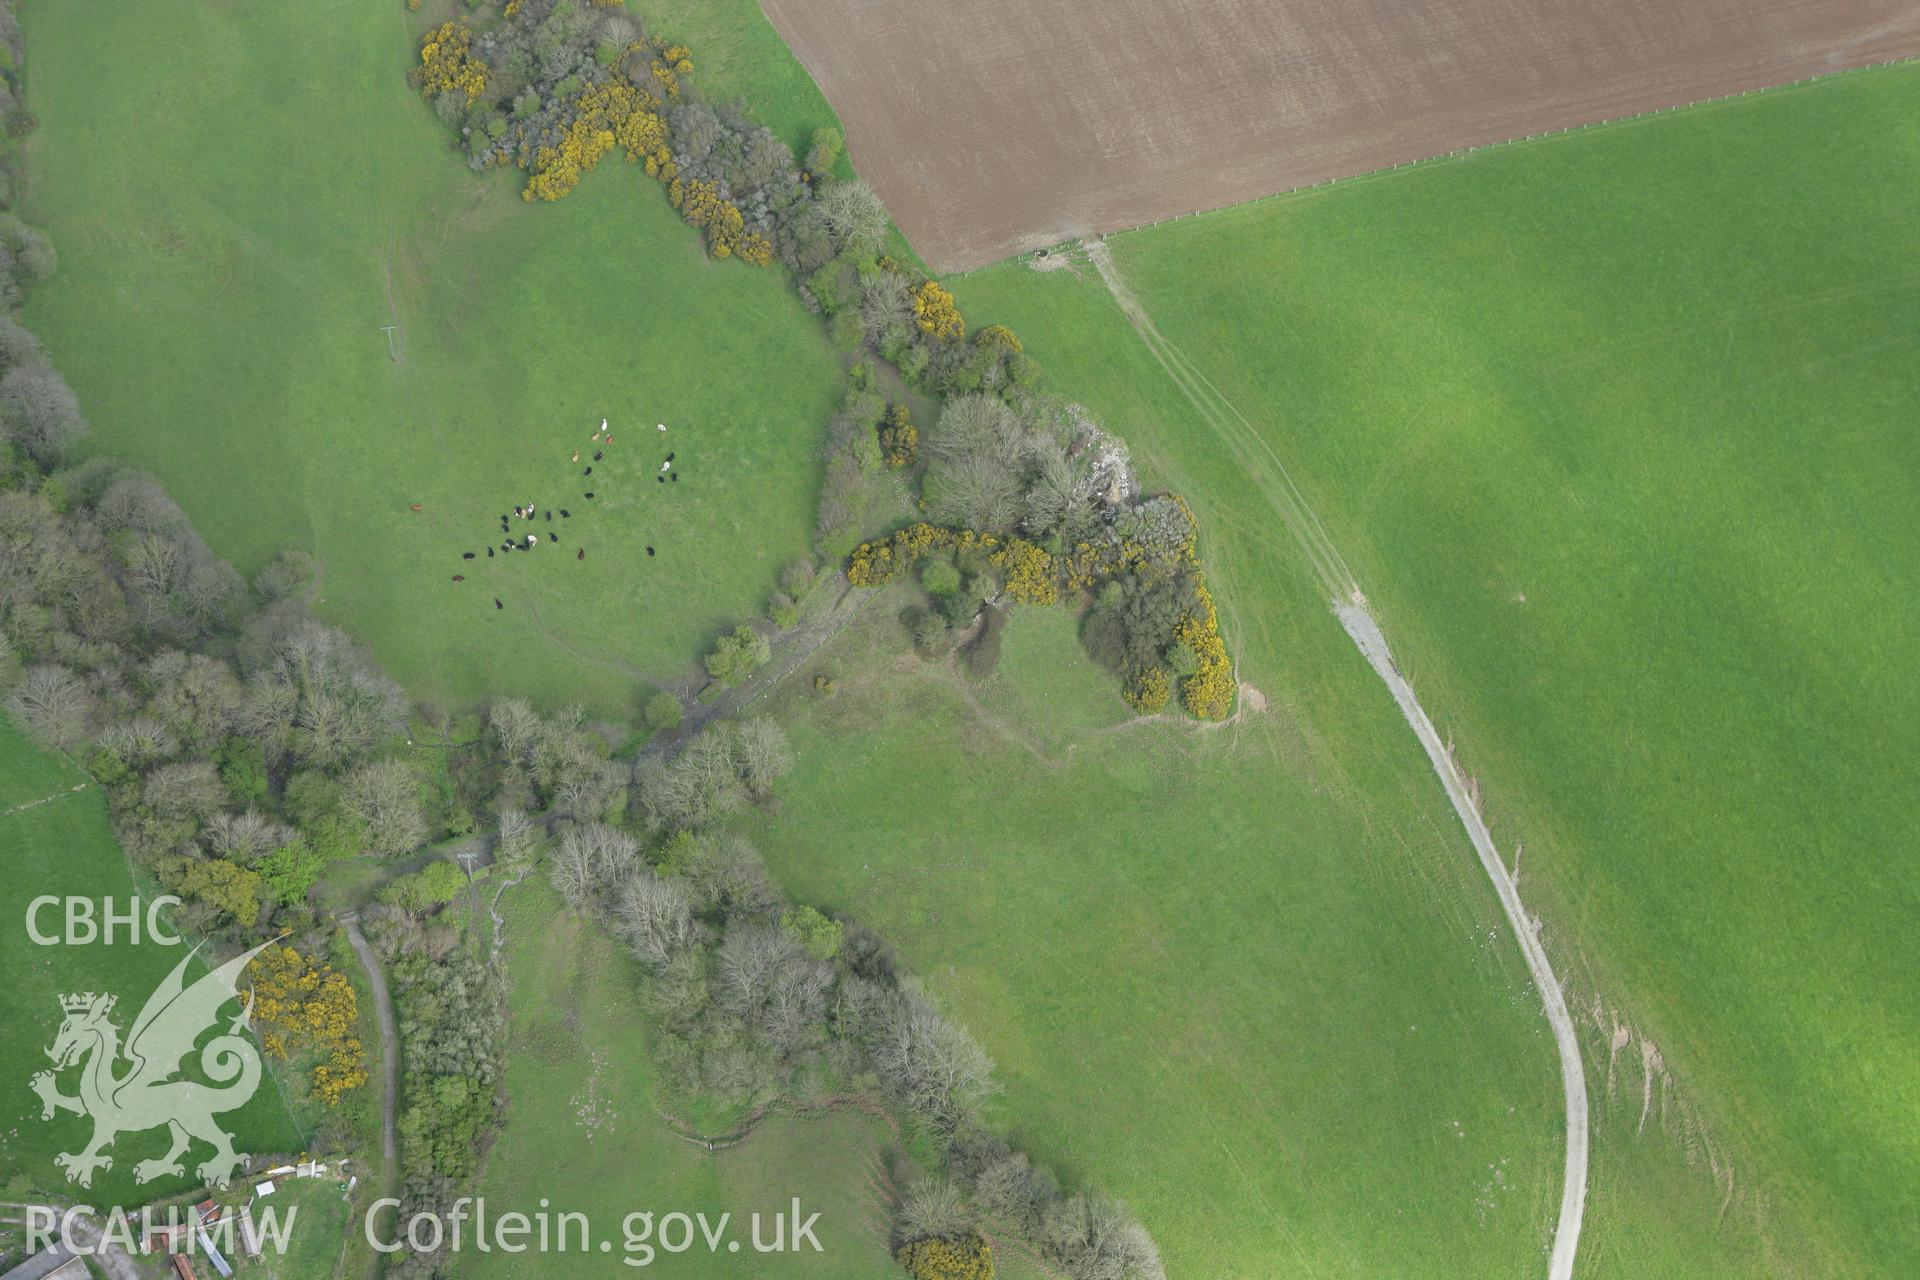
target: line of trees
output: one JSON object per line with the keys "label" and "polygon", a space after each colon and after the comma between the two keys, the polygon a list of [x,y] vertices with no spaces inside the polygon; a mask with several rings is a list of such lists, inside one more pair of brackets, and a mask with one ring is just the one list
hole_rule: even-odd
{"label": "line of trees", "polygon": [[709,727],[671,760],[647,756],[636,766],[629,822],[572,824],[560,834],[547,861],[549,876],[572,910],[599,920],[629,948],[650,975],[645,998],[665,1088],[745,1110],[784,1097],[820,1097],[851,1090],[878,1094],[890,1100],[945,1161],[942,1174],[917,1180],[899,1200],[894,1242],[903,1267],[927,1279],[979,1274],[988,1230],[1019,1233],[1076,1280],[1154,1280],[1165,1275],[1150,1237],[1120,1203],[1086,1190],[1065,1195],[1053,1176],[984,1125],[984,1106],[997,1091],[992,1060],[964,1028],[941,1013],[882,937],[861,925],[787,900],[774,885],[757,850],[725,826],[727,817],[767,798],[791,761],[783,734],[771,720],[750,720]]}
{"label": "line of trees", "polygon": [[[1164,707],[1172,681],[1201,673],[1185,650],[1204,644],[1216,676],[1227,667],[1184,505],[1140,498],[1123,444],[1101,430],[1086,410],[1040,389],[1041,370],[1003,325],[969,334],[951,294],[886,252],[891,227],[882,204],[862,182],[835,178],[841,139],[817,132],[805,164],[739,107],[704,104],[692,88],[692,52],[641,31],[630,16],[565,0],[516,0],[488,31],[452,43],[480,66],[481,89],[471,93],[434,69],[447,29],[430,32],[419,77],[445,119],[458,124],[475,167],[510,163],[529,172],[528,198],[560,199],[611,149],[645,165],[715,256],[785,264],[840,349],[859,354],[828,432],[817,546],[830,562],[867,551],[860,539],[904,522],[917,503],[963,533],[897,534],[934,554],[919,570],[928,601],[908,620],[917,649],[944,654],[958,629],[978,626],[966,652],[976,674],[992,670],[1007,605],[1056,600],[1058,585],[1099,596],[1088,647],[1125,681],[1129,703],[1146,712]],[[635,769],[629,820],[577,823],[559,836],[548,866],[568,904],[603,920],[647,966],[664,1080],[739,1105],[851,1083],[878,1087],[936,1141],[948,1168],[904,1197],[896,1233],[902,1265],[921,1278],[992,1273],[976,1214],[1025,1235],[1078,1280],[1122,1280],[1163,1274],[1149,1236],[1117,1203],[1084,1193],[1071,1196],[980,1125],[980,1107],[993,1088],[988,1057],[899,973],[889,948],[869,931],[784,902],[752,847],[715,824],[765,794],[786,760],[774,726],[754,722],[708,729],[672,760],[648,758]],[[716,681],[735,684],[766,661],[766,637],[745,624],[722,638],[705,662]],[[875,359],[945,407],[924,435],[881,392]],[[1224,701],[1189,696],[1195,714],[1225,715]]]}
{"label": "line of trees", "polygon": [[[75,396],[12,312],[24,292],[53,273],[56,256],[42,235],[0,211],[0,701],[40,744],[77,756],[104,788],[116,835],[137,865],[185,902],[176,924],[234,950],[272,932],[291,932],[298,950],[281,948],[255,964],[263,991],[262,1025],[270,1055],[302,1063],[310,1097],[331,1109],[362,1085],[366,1077],[352,990],[331,966],[331,935],[304,905],[306,889],[331,851],[380,844],[416,846],[420,821],[407,785],[398,788],[377,753],[398,722],[403,699],[339,634],[307,618],[301,600],[314,568],[303,555],[281,556],[250,584],[210,551],[183,513],[153,478],[100,457],[72,462],[88,430]],[[17,98],[23,49],[10,8],[0,4],[0,114],[14,138],[33,125]],[[9,203],[18,180],[17,146],[0,145],[0,204]],[[352,1123],[329,1116],[319,1140],[343,1140]]]}
{"label": "line of trees", "polygon": [[185,900],[175,925],[211,938],[216,951],[231,954],[272,933],[287,932],[293,945],[268,948],[248,972],[258,997],[254,1015],[268,1056],[297,1065],[305,1096],[325,1112],[312,1143],[321,1152],[353,1145],[367,1120],[365,1057],[354,990],[337,969],[335,938],[305,905],[306,890],[328,857],[385,841],[411,847],[418,818],[381,770],[380,747],[398,724],[403,698],[340,634],[309,619],[302,604],[315,566],[298,553],[277,558],[249,583],[210,551],[178,506],[151,477],[102,457],[75,461],[89,429],[75,396],[14,312],[27,291],[53,275],[57,259],[48,240],[9,211],[20,180],[19,141],[35,124],[19,99],[24,49],[10,5],[0,2],[0,372],[0,703],[41,745],[77,757],[104,788],[117,837],[143,871]]}
{"label": "line of trees", "polygon": [[[444,116],[458,123],[475,165],[514,164],[532,173],[528,193],[558,199],[609,150],[619,147],[666,185],[671,202],[705,234],[709,252],[766,266],[775,256],[791,270],[803,300],[822,315],[834,344],[863,358],[852,363],[842,406],[829,423],[817,531],[821,555],[838,562],[917,506],[948,528],[1022,537],[1051,556],[1050,571],[1090,606],[1085,647],[1119,679],[1128,704],[1144,714],[1163,710],[1177,687],[1189,713],[1219,719],[1231,710],[1235,684],[1189,526],[1175,529],[1173,502],[1140,495],[1124,443],[1102,430],[1087,409],[1042,389],[1042,372],[1005,325],[989,325],[971,334],[949,291],[888,252],[890,223],[878,198],[856,179],[836,177],[841,141],[831,129],[816,134],[805,163],[739,106],[705,104],[694,89],[692,51],[647,34],[618,6],[583,6],[576,0],[519,0],[484,34],[429,32],[417,76]],[[915,648],[925,656],[943,657],[979,613],[953,592],[933,592],[931,601],[902,618]],[[923,435],[902,406],[881,396],[872,361],[890,365],[913,389],[943,402],[937,421]],[[991,671],[998,630],[990,618],[991,643],[971,651],[970,670]],[[714,675],[730,683],[741,668],[724,640]],[[1099,566],[1091,575],[1075,575],[1073,561]]]}
{"label": "line of trees", "polygon": [[187,900],[186,926],[247,936],[313,923],[302,902],[313,875],[331,858],[366,852],[402,854],[420,847],[435,831],[405,750],[406,698],[342,633],[312,619],[305,609],[315,567],[303,553],[278,556],[249,584],[211,552],[157,480],[102,458],[50,471],[12,450],[0,496],[0,671],[9,707],[41,742],[79,755],[106,790],[116,832],[130,855]]}
{"label": "line of trees", "polygon": [[[396,1008],[402,1059],[402,1108],[397,1123],[400,1180],[398,1221],[404,1223],[421,1212],[445,1219],[459,1197],[471,1191],[503,1116],[504,976],[488,954],[479,954],[450,917],[426,917],[389,906],[369,913],[368,938],[382,955]],[[457,1260],[445,1247],[432,1251],[409,1250],[388,1260],[386,1275],[394,1280],[425,1280],[451,1273]]]}
{"label": "line of trees", "polygon": [[[626,767],[611,781],[584,744],[577,717],[542,721],[521,703],[495,709],[505,751],[459,753],[437,779],[416,766],[410,731],[431,729],[457,748],[462,726],[417,707],[342,632],[313,620],[307,609],[318,567],[304,552],[281,553],[248,582],[211,552],[180,508],[154,478],[104,457],[74,459],[87,429],[73,394],[11,312],[22,291],[51,274],[55,257],[43,238],[0,212],[0,702],[39,743],[77,757],[104,788],[116,835],[135,864],[185,901],[175,923],[229,954],[283,933],[291,944],[269,948],[248,973],[257,990],[256,1018],[269,1055],[302,1064],[309,1096],[326,1110],[312,1142],[317,1153],[354,1148],[373,1119],[353,988],[340,973],[345,943],[308,900],[326,866],[345,857],[409,854],[437,836],[469,832],[483,800],[497,805],[501,856],[530,856],[534,828],[513,803],[587,805],[625,795]],[[404,1195],[414,1208],[447,1203],[476,1168],[498,1118],[499,975],[454,943],[452,926],[427,917],[447,899],[445,862],[399,880],[369,927],[388,959],[401,1014],[406,1088],[401,1133]],[[9,8],[0,0],[0,117],[14,137],[32,124],[17,103],[21,42]],[[0,208],[9,203],[18,176],[15,147],[0,145]],[[429,1275],[435,1264],[404,1260],[395,1274]]]}
{"label": "line of trees", "polygon": [[[211,553],[157,481],[101,458],[53,471],[7,444],[0,458],[0,700],[38,742],[76,756],[103,787],[116,835],[135,864],[184,901],[177,923],[234,949],[285,931],[317,965],[329,953],[331,931],[306,903],[309,890],[328,862],[363,852],[410,852],[430,833],[419,782],[402,756],[405,698],[342,634],[309,618],[301,596],[312,566],[302,555],[278,557],[251,585]],[[331,1066],[314,1078],[317,1096],[330,1105],[359,1080],[350,1055],[326,1051]]]}
{"label": "line of trees", "polygon": [[[368,1078],[351,989],[334,969],[336,932],[309,899],[326,866],[343,858],[408,855],[430,840],[474,830],[473,811],[493,813],[496,862],[525,863],[541,836],[522,805],[591,817],[625,810],[631,774],[575,709],[543,717],[522,701],[502,700],[487,715],[446,719],[409,701],[342,632],[315,621],[305,609],[316,566],[302,553],[281,554],[248,583],[212,554],[155,479],[102,458],[56,467],[8,442],[0,461],[0,700],[38,742],[77,756],[105,789],[116,834],[135,863],[184,900],[177,923],[229,952],[286,932],[293,946],[271,949],[256,966],[269,1053],[307,1062],[310,1096],[330,1109],[313,1142],[318,1152],[354,1147],[372,1110],[355,1099]],[[405,1212],[447,1208],[473,1177],[498,1124],[501,976],[462,942],[460,926],[439,912],[465,881],[449,862],[437,861],[394,881],[368,915],[370,935],[386,957],[400,1011],[404,1080],[400,1155]],[[423,770],[412,737],[434,734],[450,763]],[[398,1261],[393,1275],[434,1276],[444,1259],[424,1255]]]}
{"label": "line of trees", "polygon": [[[784,900],[752,848],[717,824],[767,794],[789,762],[783,738],[767,721],[713,726],[673,760],[622,761],[576,709],[546,716],[506,699],[480,717],[444,717],[415,705],[343,635],[306,612],[318,566],[297,551],[280,555],[249,582],[212,553],[156,480],[104,458],[70,463],[87,427],[74,395],[11,315],[0,319],[0,697],[38,740],[81,756],[105,788],[116,831],[133,859],[186,902],[182,924],[236,948],[269,933],[290,932],[304,964],[327,952],[333,932],[309,902],[315,881],[337,858],[408,855],[433,840],[470,834],[490,812],[500,860],[524,864],[549,838],[529,808],[553,819],[552,875],[572,905],[602,916],[648,967],[669,1080],[741,1103],[831,1086],[870,1087],[888,1096],[944,1153],[945,1169],[903,1198],[898,1243],[915,1273],[977,1255],[982,1221],[1018,1230],[1078,1280],[1160,1275],[1150,1239],[1117,1204],[1082,1193],[1071,1196],[981,1125],[993,1064],[964,1030],[941,1015],[872,932]],[[924,500],[947,519],[1029,538],[1061,572],[1077,535],[1101,536],[1134,495],[1123,452],[1080,412],[1037,391],[1039,372],[1006,330],[967,331],[949,293],[884,254],[886,214],[861,183],[831,180],[839,141],[823,132],[801,170],[786,146],[736,108],[711,108],[690,97],[691,55],[568,0],[520,0],[513,19],[479,39],[442,27],[423,77],[441,112],[460,119],[476,162],[498,163],[509,154],[558,196],[613,145],[646,162],[717,255],[787,263],[838,339],[869,351],[947,406],[925,441],[857,374],[832,445],[868,474],[919,469]],[[400,1000],[405,1076],[401,1174],[409,1212],[446,1205],[476,1174],[499,1119],[500,974],[443,914],[448,877],[427,872],[400,881],[368,918]],[[0,311],[55,270],[46,239],[0,210]],[[949,626],[1002,590],[992,574],[956,560],[927,566],[922,580]],[[0,107],[10,131],[32,123],[15,106],[19,42],[9,14],[0,21]],[[831,526],[839,540],[881,509],[866,502]],[[441,758],[429,767],[412,747],[415,732],[437,736]],[[324,1065],[334,1083],[365,1073],[335,1052]],[[437,1275],[446,1259],[416,1254],[401,1274]],[[727,670],[755,664],[759,648],[740,636]],[[0,196],[13,188],[10,155],[0,166]]]}

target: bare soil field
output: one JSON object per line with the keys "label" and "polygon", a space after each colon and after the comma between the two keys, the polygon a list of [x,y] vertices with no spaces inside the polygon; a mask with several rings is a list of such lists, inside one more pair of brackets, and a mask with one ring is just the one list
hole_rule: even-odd
{"label": "bare soil field", "polygon": [[1920,2],[1896,0],[969,0],[761,0],[764,11],[823,88],[844,121],[851,155],[921,255],[938,271],[966,270],[1018,252],[1460,149],[1920,53]]}

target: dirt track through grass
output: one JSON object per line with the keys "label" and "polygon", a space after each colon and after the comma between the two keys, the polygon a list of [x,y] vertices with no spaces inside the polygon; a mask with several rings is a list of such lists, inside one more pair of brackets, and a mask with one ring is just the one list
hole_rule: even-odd
{"label": "dirt track through grass", "polygon": [[60,799],[87,789],[90,783],[80,783],[30,801],[0,811],[0,817],[7,817]]}
{"label": "dirt track through grass", "polygon": [[357,915],[348,915],[340,919],[353,950],[364,968],[374,1000],[377,1018],[383,1042],[382,1155],[388,1161],[395,1160],[397,1152],[396,1131],[398,1085],[398,1068],[400,1048],[393,1008],[383,969],[359,927]]}
{"label": "dirt track through grass", "polygon": [[1356,603],[1335,608],[1344,628],[1387,686],[1429,758],[1466,830],[1494,887],[1539,989],[1545,1014],[1553,1030],[1561,1067],[1567,1118],[1567,1150],[1560,1211],[1549,1267],[1550,1280],[1571,1280],[1584,1211],[1589,1147],[1589,1111],[1583,1070],[1571,1014],[1533,922],[1519,897],[1517,884],[1498,854],[1465,780],[1433,724],[1395,663],[1379,626],[1364,604]]}
{"label": "dirt track through grass", "polygon": [[1180,349],[1162,335],[1119,272],[1104,241],[1086,241],[1082,246],[1115,300],[1155,359],[1264,491],[1288,531],[1292,533],[1333,601],[1351,601],[1359,588],[1353,574],[1275,452],[1237,409]]}
{"label": "dirt track through grass", "polygon": [[1561,1202],[1549,1264],[1549,1280],[1571,1280],[1585,1207],[1590,1136],[1587,1094],[1578,1044],[1565,996],[1518,892],[1516,881],[1501,859],[1463,776],[1411,687],[1392,660],[1387,641],[1344,559],[1273,449],[1231,401],[1157,327],[1123,278],[1103,241],[1087,241],[1084,248],[1116,302],[1155,359],[1257,483],[1321,581],[1347,634],[1388,688],[1427,755],[1494,888],[1523,953],[1556,1041],[1565,1099],[1567,1139]]}

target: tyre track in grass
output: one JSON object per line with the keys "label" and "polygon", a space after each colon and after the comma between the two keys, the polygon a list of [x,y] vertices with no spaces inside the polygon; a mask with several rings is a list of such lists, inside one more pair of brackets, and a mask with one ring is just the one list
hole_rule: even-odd
{"label": "tyre track in grass", "polygon": [[1115,301],[1155,360],[1260,490],[1308,560],[1345,631],[1389,691],[1426,754],[1493,887],[1521,949],[1555,1039],[1563,1084],[1567,1134],[1562,1197],[1549,1260],[1549,1280],[1571,1280],[1584,1213],[1590,1140],[1588,1104],[1583,1068],[1569,1008],[1533,921],[1450,752],[1392,658],[1387,641],[1343,557],[1275,451],[1239,410],[1176,345],[1162,334],[1121,275],[1104,240],[1088,240],[1081,244]]}

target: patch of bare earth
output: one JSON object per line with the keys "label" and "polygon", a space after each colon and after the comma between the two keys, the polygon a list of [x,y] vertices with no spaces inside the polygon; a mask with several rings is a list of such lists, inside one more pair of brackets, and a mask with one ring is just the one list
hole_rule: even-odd
{"label": "patch of bare earth", "polygon": [[762,0],[763,9],[842,115],[851,155],[921,255],[938,271],[965,270],[1015,253],[1461,149],[1920,54],[1920,6],[1908,0],[1152,0]]}

